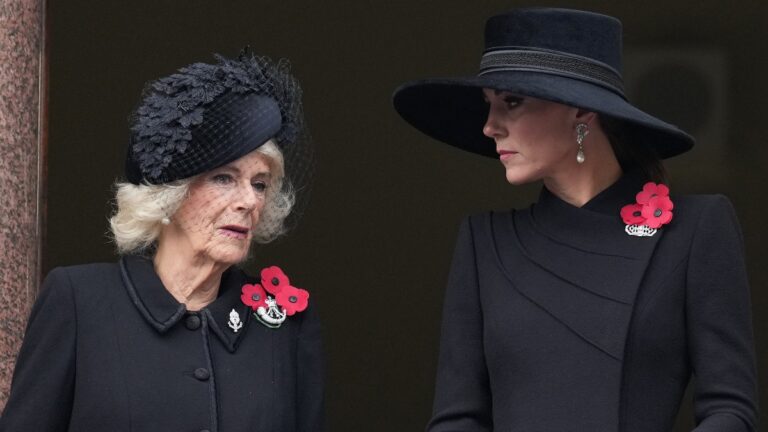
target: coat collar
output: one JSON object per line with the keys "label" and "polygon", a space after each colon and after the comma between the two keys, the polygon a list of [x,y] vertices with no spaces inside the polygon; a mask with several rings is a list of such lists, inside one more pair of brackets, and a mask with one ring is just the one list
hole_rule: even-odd
{"label": "coat collar", "polygon": [[631,174],[624,176],[581,208],[575,207],[561,200],[547,190],[542,191],[539,202],[529,209],[508,214],[493,214],[489,219],[491,236],[499,265],[509,281],[522,295],[572,330],[575,335],[617,360],[623,359],[623,349],[634,302],[654,250],[663,230],[652,237],[632,237],[625,233],[620,213],[621,207],[634,201],[635,194],[641,190],[643,181],[640,176]]}
{"label": "coat collar", "polygon": [[[119,264],[124,285],[131,300],[145,320],[159,333],[164,333],[179,323],[188,312],[184,304],[179,303],[167,290],[158,276],[150,259],[137,256],[125,256],[120,259]],[[230,352],[234,352],[247,329],[251,314],[248,306],[244,305],[240,299],[242,285],[249,282],[248,277],[238,268],[232,267],[223,273],[217,300],[197,312],[206,316],[205,322]],[[230,313],[234,308],[243,324],[236,333],[229,327]]]}
{"label": "coat collar", "polygon": [[635,195],[642,190],[645,181],[639,173],[631,171],[594,197],[582,207],[576,207],[562,200],[543,186],[538,202],[530,208],[531,221],[540,233],[560,242],[598,253],[613,254],[628,257],[639,257],[644,255],[642,243],[655,243],[654,238],[640,238],[627,235],[624,230],[625,226],[621,218],[620,213],[622,207],[635,202]]}

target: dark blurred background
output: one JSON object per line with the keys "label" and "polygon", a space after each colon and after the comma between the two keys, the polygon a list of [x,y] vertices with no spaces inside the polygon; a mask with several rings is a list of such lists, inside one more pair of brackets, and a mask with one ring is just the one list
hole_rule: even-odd
{"label": "dark blurred background", "polygon": [[[299,286],[309,289],[321,309],[328,360],[328,426],[331,431],[407,431],[424,429],[431,409],[443,289],[458,224],[463,216],[485,210],[528,206],[541,186],[513,187],[505,183],[501,164],[438,144],[405,125],[391,108],[391,93],[400,83],[415,78],[474,74],[480,58],[484,20],[489,16],[513,7],[552,5],[541,2],[433,0],[417,1],[265,1],[143,0],[102,2],[71,0],[49,3],[47,14],[50,36],[50,115],[47,240],[44,249],[44,271],[61,265],[117,259],[106,234],[113,182],[120,177],[128,136],[128,118],[146,81],[172,73],[176,68],[197,61],[211,62],[213,52],[233,56],[248,43],[257,54],[289,58],[304,88],[306,113],[320,157],[310,204],[299,228],[282,240],[256,250],[250,268],[279,263]],[[768,406],[768,331],[768,259],[768,227],[765,223],[768,140],[768,1],[679,1],[584,1],[560,1],[557,6],[591,10],[619,17],[624,22],[626,77],[630,93],[639,106],[692,132],[700,141],[694,150],[668,164],[674,193],[724,193],[734,202],[744,230],[751,282],[763,408]],[[678,431],[691,430],[692,415],[688,402],[678,420]]]}

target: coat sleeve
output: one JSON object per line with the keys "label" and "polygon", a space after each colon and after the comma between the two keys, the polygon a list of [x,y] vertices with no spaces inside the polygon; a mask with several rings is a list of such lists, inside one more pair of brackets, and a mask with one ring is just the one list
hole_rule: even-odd
{"label": "coat sleeve", "polygon": [[479,287],[473,233],[471,220],[465,220],[460,229],[444,300],[439,360],[438,362],[433,415],[427,428],[428,432],[440,432],[455,431],[476,432],[492,430],[491,397],[489,379],[484,352],[483,329],[483,318],[479,294]]}
{"label": "coat sleeve", "polygon": [[743,240],[733,207],[724,196],[716,196],[704,208],[692,243],[687,278],[687,320],[690,357],[694,375],[694,407],[697,426],[695,432],[757,431],[757,407],[755,359],[752,330],[749,288],[743,254]]}
{"label": "coat sleeve", "polygon": [[297,344],[297,419],[299,432],[316,432],[325,430],[324,399],[324,378],[325,374],[324,353],[321,338],[321,327],[319,317],[315,303],[311,302],[305,313],[299,332]]}
{"label": "coat sleeve", "polygon": [[54,269],[44,281],[40,294],[31,312],[22,346],[17,359],[9,398],[0,421],[0,432],[34,431],[39,432],[52,432],[67,431],[72,408],[75,370],[75,353],[76,317],[71,285],[65,269]]}

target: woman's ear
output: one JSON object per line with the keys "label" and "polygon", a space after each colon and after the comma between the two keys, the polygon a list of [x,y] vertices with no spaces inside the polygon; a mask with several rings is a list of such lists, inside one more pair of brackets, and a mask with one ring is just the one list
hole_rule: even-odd
{"label": "woman's ear", "polygon": [[585,110],[579,108],[576,113],[576,117],[575,119],[577,123],[585,123],[591,126],[593,121],[597,115],[595,112]]}

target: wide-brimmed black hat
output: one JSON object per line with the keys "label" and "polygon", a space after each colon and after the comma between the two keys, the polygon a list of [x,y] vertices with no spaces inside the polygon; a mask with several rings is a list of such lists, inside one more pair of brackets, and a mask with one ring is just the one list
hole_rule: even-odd
{"label": "wide-brimmed black hat", "polygon": [[663,159],[688,151],[694,145],[694,139],[683,131],[644,112],[630,104],[625,97],[621,71],[622,47],[622,27],[620,21],[610,16],[575,10],[544,8],[526,8],[491,17],[485,26],[485,49],[477,76],[458,78],[442,78],[418,80],[404,84],[395,91],[393,99],[395,109],[410,124],[433,138],[468,151],[497,158],[494,141],[481,132],[488,116],[488,106],[482,97],[481,88],[487,88],[508,91],[521,96],[529,96],[585,109],[619,120],[635,133]]}

